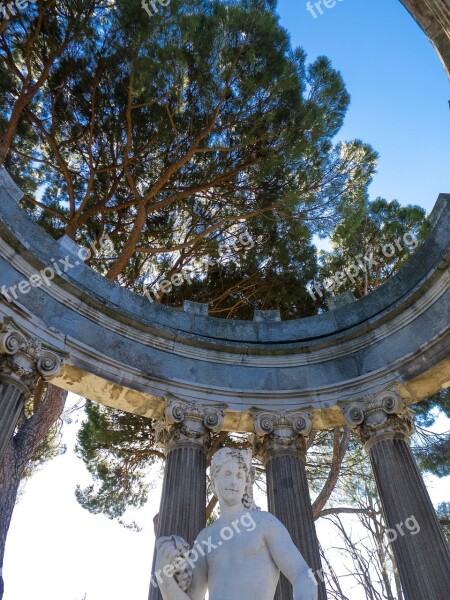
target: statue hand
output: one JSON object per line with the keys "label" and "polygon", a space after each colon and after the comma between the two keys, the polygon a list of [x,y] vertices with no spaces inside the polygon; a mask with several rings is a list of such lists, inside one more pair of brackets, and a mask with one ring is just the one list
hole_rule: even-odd
{"label": "statue hand", "polygon": [[156,564],[157,567],[162,569],[166,565],[172,564],[173,560],[180,555],[180,551],[178,549],[173,536],[165,536],[157,539],[156,542],[157,557]]}
{"label": "statue hand", "polygon": [[[163,578],[174,578],[181,590],[186,591],[192,583],[192,570],[188,568],[186,557],[190,551],[190,547],[184,539],[178,536],[165,536],[159,538],[156,542],[156,548],[157,554],[155,566],[157,571],[160,571]],[[167,573],[163,570],[166,566]]]}

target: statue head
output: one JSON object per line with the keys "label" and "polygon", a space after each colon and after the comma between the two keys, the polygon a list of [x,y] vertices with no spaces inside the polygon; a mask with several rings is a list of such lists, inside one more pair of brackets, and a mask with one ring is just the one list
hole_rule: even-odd
{"label": "statue head", "polygon": [[240,450],[232,448],[222,448],[213,455],[210,470],[213,492],[220,502],[230,505],[234,505],[240,502],[246,509],[253,510],[258,510],[253,499],[253,492],[254,470],[252,467],[252,454],[250,450]]}

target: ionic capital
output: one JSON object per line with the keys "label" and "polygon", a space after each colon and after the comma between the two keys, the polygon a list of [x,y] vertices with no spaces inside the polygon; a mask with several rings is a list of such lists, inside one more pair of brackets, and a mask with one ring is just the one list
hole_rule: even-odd
{"label": "ionic capital", "polygon": [[11,319],[5,319],[0,325],[0,380],[8,381],[23,391],[28,396],[32,394],[39,379],[50,380],[59,374],[64,361],[63,357],[53,351],[43,348],[41,341],[36,338],[30,337],[21,332],[14,324]]}
{"label": "ionic capital", "polygon": [[164,417],[156,425],[156,440],[165,449],[166,453],[173,448],[183,446],[192,446],[201,447],[206,451],[209,446],[211,432],[217,432],[221,430],[227,404],[204,404],[194,401],[189,401],[166,395],[166,401]]}
{"label": "ionic capital", "polygon": [[375,444],[381,441],[389,439],[403,439],[409,443],[409,439],[414,431],[413,411],[406,407],[397,389],[392,389],[373,396],[368,396],[361,401],[339,404],[347,423],[359,436],[367,452]]}
{"label": "ionic capital", "polygon": [[253,416],[255,434],[254,445],[254,451],[256,455],[260,456],[264,463],[273,457],[282,455],[293,454],[305,461],[306,453],[306,443],[305,439],[310,433],[312,429],[312,411],[308,408],[300,410],[276,411],[269,411],[252,408],[251,412]]}

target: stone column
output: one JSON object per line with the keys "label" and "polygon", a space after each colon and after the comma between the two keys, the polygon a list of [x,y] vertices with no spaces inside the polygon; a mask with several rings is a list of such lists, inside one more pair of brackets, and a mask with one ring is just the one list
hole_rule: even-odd
{"label": "stone column", "polygon": [[34,338],[27,337],[17,329],[11,319],[5,319],[0,326],[0,461],[13,435],[25,401],[32,394],[39,379],[49,380],[57,375],[60,371],[62,363],[62,358],[52,351],[43,349],[40,341]]}
{"label": "stone column", "polygon": [[410,448],[410,437],[414,430],[412,411],[405,407],[397,390],[390,390],[361,402],[341,406],[346,420],[358,433],[370,458],[385,518],[389,530],[388,537],[392,544],[398,570],[406,600],[448,600],[450,591],[450,552],[429,496]]}
{"label": "stone column", "polygon": [[[166,460],[161,501],[156,530],[156,537],[171,535],[181,536],[192,546],[198,534],[206,525],[206,456],[210,443],[210,431],[220,431],[223,421],[226,405],[206,405],[169,397],[166,400],[165,416],[156,426],[157,439],[164,449],[166,456]],[[150,587],[149,600],[162,600],[153,569]],[[153,564],[155,564],[155,550]]]}
{"label": "stone column", "polygon": [[[306,456],[306,437],[311,432],[312,426],[311,412],[307,410],[297,411],[261,411],[254,409],[253,413],[256,436],[255,443],[255,452],[262,460],[266,468],[267,487],[269,511],[273,514],[284,524],[311,570],[316,574],[320,600],[326,600],[325,586],[321,579],[322,575],[319,546],[314,523],[305,466]],[[293,590],[289,581],[282,575],[277,589],[276,600],[293,600]]]}

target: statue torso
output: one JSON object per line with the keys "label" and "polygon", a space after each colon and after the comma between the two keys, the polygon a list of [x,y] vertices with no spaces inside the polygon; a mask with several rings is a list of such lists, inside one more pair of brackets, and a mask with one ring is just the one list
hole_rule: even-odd
{"label": "statue torso", "polygon": [[230,522],[220,519],[204,530],[198,538],[199,543],[205,541],[201,546],[205,551],[208,570],[208,587],[210,600],[273,600],[279,576],[279,570],[271,556],[265,531],[265,523],[268,513],[252,511],[251,515],[257,525],[253,530],[247,529],[235,521],[235,526]]}

